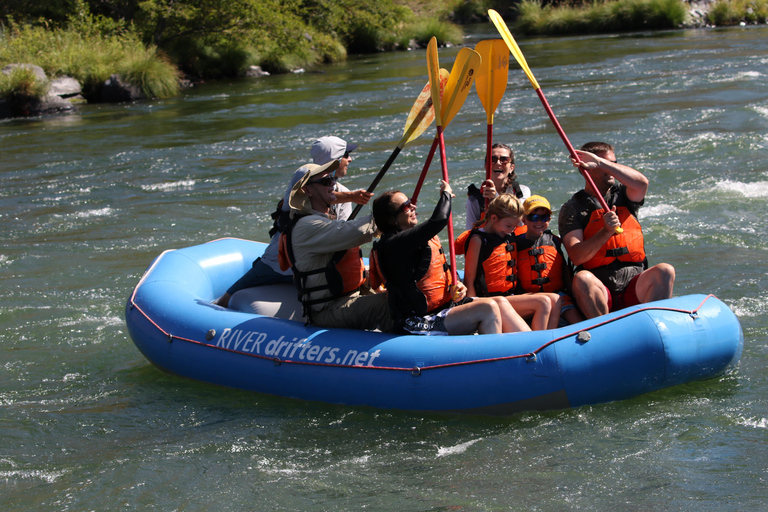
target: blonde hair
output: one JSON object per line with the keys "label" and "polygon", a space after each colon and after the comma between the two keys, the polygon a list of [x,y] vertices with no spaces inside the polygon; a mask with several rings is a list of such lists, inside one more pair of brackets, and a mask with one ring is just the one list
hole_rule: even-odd
{"label": "blonde hair", "polygon": [[476,228],[481,226],[489,219],[491,215],[496,215],[498,219],[503,219],[513,217],[522,217],[524,213],[523,203],[513,194],[509,193],[502,193],[490,202],[487,208],[485,217],[477,221],[474,225]]}

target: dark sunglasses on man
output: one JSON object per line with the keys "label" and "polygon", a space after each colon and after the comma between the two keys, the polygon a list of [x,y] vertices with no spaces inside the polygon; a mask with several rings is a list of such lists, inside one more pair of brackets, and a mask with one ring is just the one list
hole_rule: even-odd
{"label": "dark sunglasses on man", "polygon": [[327,175],[322,178],[315,180],[309,182],[308,184],[319,184],[322,186],[328,187],[333,185],[335,184],[337,180],[335,176],[334,176]]}
{"label": "dark sunglasses on man", "polygon": [[491,157],[492,164],[493,163],[501,162],[503,164],[507,163],[511,160],[509,156],[495,156],[495,155]]}

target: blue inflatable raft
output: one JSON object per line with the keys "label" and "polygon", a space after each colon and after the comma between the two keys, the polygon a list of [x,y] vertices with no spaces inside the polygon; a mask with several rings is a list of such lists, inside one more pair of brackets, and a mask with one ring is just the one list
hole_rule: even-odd
{"label": "blue inflatable raft", "polygon": [[[296,317],[296,309],[276,303],[274,286],[249,290],[263,295],[263,303],[274,305],[271,313],[281,318],[223,308],[211,303],[248,270],[267,245],[239,239],[223,239],[196,246],[164,252],[150,265],[131,295],[126,308],[126,320],[131,337],[145,357],[162,370],[209,383],[299,399],[406,410],[505,415],[525,410],[561,409],[625,399],[656,390],[720,375],[739,360],[743,344],[743,332],[734,313],[714,296],[690,295],[629,308],[606,316],[554,330],[512,334],[433,337],[395,335],[380,332],[319,328],[286,318]],[[295,302],[291,285],[286,286]]]}

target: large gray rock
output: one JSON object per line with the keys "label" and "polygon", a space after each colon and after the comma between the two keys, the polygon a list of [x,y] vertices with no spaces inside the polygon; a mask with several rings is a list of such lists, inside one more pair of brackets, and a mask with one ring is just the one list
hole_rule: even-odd
{"label": "large gray rock", "polygon": [[256,77],[269,76],[270,74],[269,72],[265,71],[259,66],[252,65],[246,70],[245,75],[247,77]]}
{"label": "large gray rock", "polygon": [[0,71],[6,74],[11,74],[14,69],[20,68],[24,68],[32,70],[38,80],[43,82],[48,80],[48,79],[44,71],[41,67],[35,65],[22,63],[15,63],[4,66]]}
{"label": "large gray rock", "polygon": [[128,83],[122,80],[119,75],[113,74],[105,82],[101,94],[100,101],[110,103],[117,103],[128,102],[145,99],[145,95],[139,87]]}
{"label": "large gray rock", "polygon": [[69,98],[82,94],[82,89],[81,84],[74,78],[66,76],[62,76],[54,79],[51,82],[50,93],[63,98]]}

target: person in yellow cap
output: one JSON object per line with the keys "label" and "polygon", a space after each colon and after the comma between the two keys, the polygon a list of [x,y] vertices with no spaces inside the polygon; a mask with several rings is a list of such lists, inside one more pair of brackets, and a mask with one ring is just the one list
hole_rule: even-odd
{"label": "person in yellow cap", "polygon": [[530,321],[530,329],[527,325],[517,330],[541,330],[557,327],[560,318],[559,297],[555,294],[532,294],[518,293],[515,262],[517,257],[514,238],[523,215],[523,206],[519,199],[510,193],[502,193],[489,203],[485,218],[472,229],[466,244],[464,281],[470,297],[488,297],[503,298],[514,310],[516,315]]}
{"label": "person in yellow cap", "polygon": [[566,292],[570,286],[572,272],[563,255],[561,240],[549,230],[552,211],[549,201],[545,197],[538,195],[531,195],[523,204],[524,213],[523,221],[526,228],[525,232],[517,235],[515,241],[517,252],[516,266],[517,278],[517,293],[536,294],[546,294],[553,301],[553,311],[571,325],[584,319],[575,307],[572,299]]}

